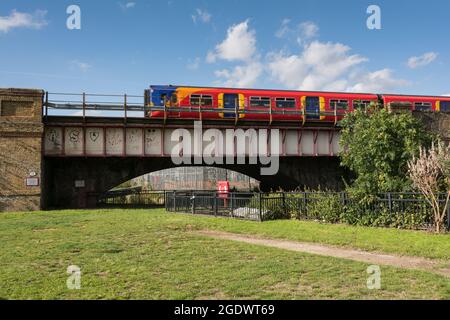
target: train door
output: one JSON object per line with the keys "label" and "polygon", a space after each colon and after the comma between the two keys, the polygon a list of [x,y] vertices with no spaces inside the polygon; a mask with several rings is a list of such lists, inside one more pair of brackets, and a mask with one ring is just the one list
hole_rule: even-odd
{"label": "train door", "polygon": [[244,109],[245,101],[243,94],[225,93],[226,94],[220,93],[218,96],[218,108],[227,111],[225,112],[219,112],[219,116],[222,118],[229,118],[236,119],[236,109],[240,110],[239,118],[244,118],[245,114],[243,113]]}
{"label": "train door", "polygon": [[237,94],[224,94],[223,97],[223,108],[226,109],[231,110],[229,111],[228,112],[224,112],[224,118],[235,118],[236,116],[235,112],[231,112],[230,112],[232,110],[235,111],[238,106],[239,95]]}
{"label": "train door", "polygon": [[320,119],[320,98],[318,97],[306,97],[305,102],[305,110],[307,115],[306,118],[309,119]]}
{"label": "train door", "polygon": [[450,101],[440,101],[440,106],[439,111],[444,112],[450,112]]}

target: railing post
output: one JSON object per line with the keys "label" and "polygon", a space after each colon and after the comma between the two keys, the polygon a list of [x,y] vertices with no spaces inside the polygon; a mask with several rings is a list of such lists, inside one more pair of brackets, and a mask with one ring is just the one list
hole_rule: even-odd
{"label": "railing post", "polygon": [[234,193],[232,192],[230,193],[231,199],[231,216],[234,217]]}
{"label": "railing post", "polygon": [[285,193],[283,190],[282,195],[282,201],[284,216],[287,217],[287,209],[286,204]]}
{"label": "railing post", "polygon": [[82,99],[83,99],[82,105],[83,111],[82,109],[83,121],[85,121],[86,111],[86,95],[83,91]]}
{"label": "railing post", "polygon": [[304,208],[305,212],[303,213],[307,216],[308,216],[307,203],[308,203],[307,194],[306,192],[303,192],[303,196]]}
{"label": "railing post", "polygon": [[127,94],[124,94],[124,120],[126,124],[127,121]]}
{"label": "railing post", "polygon": [[392,222],[392,201],[391,194],[389,191],[387,194],[388,200],[388,204],[390,219],[389,223],[391,224]]}
{"label": "railing post", "polygon": [[214,215],[217,216],[218,212],[218,201],[217,201],[218,199],[216,191],[214,194]]}
{"label": "railing post", "polygon": [[196,206],[195,192],[193,192],[192,195],[191,199],[192,201],[192,211],[191,209],[192,214],[195,214],[196,210],[195,204]]}
{"label": "railing post", "polygon": [[175,213],[176,211],[176,207],[177,209],[176,204],[176,191],[174,191],[172,192],[173,200],[173,209]]}
{"label": "railing post", "polygon": [[344,207],[345,207],[347,203],[347,198],[346,193],[347,192],[343,191],[341,192],[342,204]]}
{"label": "railing post", "polygon": [[262,221],[263,221],[262,214],[262,194],[263,193],[259,192],[259,220]]}

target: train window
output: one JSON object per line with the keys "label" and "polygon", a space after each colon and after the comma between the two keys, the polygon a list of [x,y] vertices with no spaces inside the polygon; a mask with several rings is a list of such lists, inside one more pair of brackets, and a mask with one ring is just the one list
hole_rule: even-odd
{"label": "train window", "polygon": [[269,108],[271,104],[271,102],[270,97],[250,97],[250,107],[262,107]]}
{"label": "train window", "polygon": [[450,101],[440,101],[440,111],[443,112],[450,112]]}
{"label": "train window", "polygon": [[348,100],[342,100],[332,99],[334,100],[330,100],[330,108],[333,110],[347,110],[349,105]]}
{"label": "train window", "polygon": [[296,102],[295,98],[277,98],[275,99],[276,103],[276,107],[279,108],[295,108],[296,106]]}
{"label": "train window", "polygon": [[193,106],[212,106],[213,104],[213,99],[211,95],[202,95],[194,94],[190,96],[190,105]]}
{"label": "train window", "polygon": [[167,100],[167,95],[165,94],[161,94],[161,105],[164,106],[166,104]]}
{"label": "train window", "polygon": [[412,106],[412,104],[411,102],[393,101],[394,102],[389,102],[388,105],[391,108],[405,110],[410,110]]}
{"label": "train window", "polygon": [[432,109],[432,103],[428,102],[418,102],[414,103],[415,110],[422,111],[431,111]]}
{"label": "train window", "polygon": [[371,102],[370,100],[353,100],[353,108],[356,109],[366,109],[370,106]]}

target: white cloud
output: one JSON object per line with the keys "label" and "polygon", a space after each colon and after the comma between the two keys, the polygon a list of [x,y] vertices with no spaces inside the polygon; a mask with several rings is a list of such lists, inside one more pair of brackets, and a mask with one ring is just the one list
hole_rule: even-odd
{"label": "white cloud", "polygon": [[248,24],[248,20],[232,26],[227,30],[227,36],[224,41],[216,46],[214,51],[208,52],[207,58],[207,62],[211,63],[216,61],[217,59],[221,59],[229,61],[249,61],[253,56],[256,51],[256,39],[254,30],[249,30]]}
{"label": "white cloud", "polygon": [[126,10],[134,8],[136,6],[136,2],[130,1],[129,2],[121,3],[119,3],[119,7],[120,6],[122,10]]}
{"label": "white cloud", "polygon": [[448,94],[444,94],[441,96],[449,96],[450,98],[450,93],[446,93]]}
{"label": "white cloud", "polygon": [[318,34],[319,29],[317,25],[312,22],[306,21],[308,22],[304,22],[299,25],[300,33],[302,37],[302,38],[309,39],[317,36]]}
{"label": "white cloud", "polygon": [[418,67],[426,66],[427,65],[431,63],[437,58],[438,54],[434,52],[429,52],[419,56],[414,56],[408,59],[407,64],[409,68],[414,69]]}
{"label": "white cloud", "polygon": [[187,69],[192,70],[197,70],[199,68],[201,59],[198,57],[197,57],[193,60],[195,61],[191,61],[186,65]]}
{"label": "white cloud", "polygon": [[276,31],[275,35],[276,37],[281,38],[285,37],[291,30],[289,26],[289,24],[291,20],[286,18],[284,20],[283,18],[280,28]]}
{"label": "white cloud", "polygon": [[257,62],[252,62],[246,65],[238,65],[231,69],[227,69],[219,70],[215,71],[215,75],[220,78],[225,80],[216,82],[227,87],[250,87],[254,85],[262,73],[263,71],[263,67],[261,63]]}
{"label": "white cloud", "polygon": [[299,24],[293,28],[290,25],[291,19],[283,19],[280,27],[275,34],[276,37],[281,38],[285,38],[290,40],[294,40],[298,43],[301,44],[305,42],[318,36],[319,28],[316,24],[310,21],[303,22]]}
{"label": "white cloud", "polygon": [[47,25],[49,23],[44,19],[48,11],[40,10],[36,10],[33,14],[20,12],[13,10],[9,16],[0,16],[0,32],[6,33],[12,29],[17,28],[26,28],[39,29]]}
{"label": "white cloud", "polygon": [[324,42],[312,39],[318,35],[319,28],[313,22],[300,23],[292,34],[293,30],[289,26],[290,20],[285,19],[276,34],[277,37],[291,37],[295,35],[298,42],[302,44],[299,52],[295,54],[282,51],[276,52],[270,52],[262,59],[256,48],[256,36],[255,31],[249,29],[248,20],[232,26],[228,30],[225,40],[216,46],[214,51],[209,51],[206,60],[211,63],[222,60],[242,63],[215,71],[215,76],[220,79],[215,82],[230,87],[250,87],[256,84],[263,75],[268,75],[288,89],[305,90],[377,92],[392,90],[409,85],[408,81],[396,78],[392,70],[386,68],[372,72],[363,71],[362,65],[369,60],[365,57],[353,52],[350,47],[342,43]]}
{"label": "white cloud", "polygon": [[345,77],[350,70],[361,63],[368,60],[360,55],[353,54],[349,54],[351,48],[339,43],[324,43],[315,41],[305,46],[301,53],[297,55],[287,55],[281,52],[269,54],[269,70],[271,74],[275,79],[289,88],[293,88],[303,90],[331,90],[342,89],[347,83]]}
{"label": "white cloud", "polygon": [[205,10],[204,10],[197,8],[196,11],[191,17],[194,23],[197,23],[197,21],[204,22],[202,23],[207,23],[211,21],[212,15]]}
{"label": "white cloud", "polygon": [[378,71],[368,73],[360,77],[358,82],[349,88],[347,91],[358,92],[364,92],[381,93],[401,87],[409,85],[408,81],[402,79],[398,79],[394,78],[392,70],[386,68]]}
{"label": "white cloud", "polygon": [[88,63],[77,60],[72,60],[70,63],[72,69],[74,69],[78,70],[82,72],[87,72],[92,66],[89,64]]}
{"label": "white cloud", "polygon": [[398,79],[393,76],[393,71],[389,69],[384,69],[372,72],[361,72],[359,67],[362,63],[367,62],[367,58],[357,54],[351,54],[351,47],[338,43],[313,41],[312,43],[305,45],[299,54],[286,54],[282,52],[268,54],[268,69],[274,79],[287,87],[292,89],[303,90],[343,91],[356,92],[380,92],[391,90],[409,85],[408,81],[402,79]]}
{"label": "white cloud", "polygon": [[206,58],[207,63],[213,63],[219,60],[235,62],[244,62],[240,65],[215,71],[215,76],[221,79],[215,82],[228,87],[249,87],[254,85],[264,70],[263,66],[260,62],[260,57],[256,53],[256,38],[255,31],[249,29],[248,20],[234,25],[228,28],[226,38],[215,47],[214,51],[209,51]]}

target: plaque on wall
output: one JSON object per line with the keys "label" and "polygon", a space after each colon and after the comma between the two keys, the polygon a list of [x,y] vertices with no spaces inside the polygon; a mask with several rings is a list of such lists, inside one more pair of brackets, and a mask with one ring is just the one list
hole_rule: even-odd
{"label": "plaque on wall", "polygon": [[39,186],[39,178],[37,177],[30,177],[26,178],[26,186],[31,187],[35,186]]}
{"label": "plaque on wall", "polygon": [[84,188],[85,186],[85,180],[75,180],[75,187],[78,188]]}

